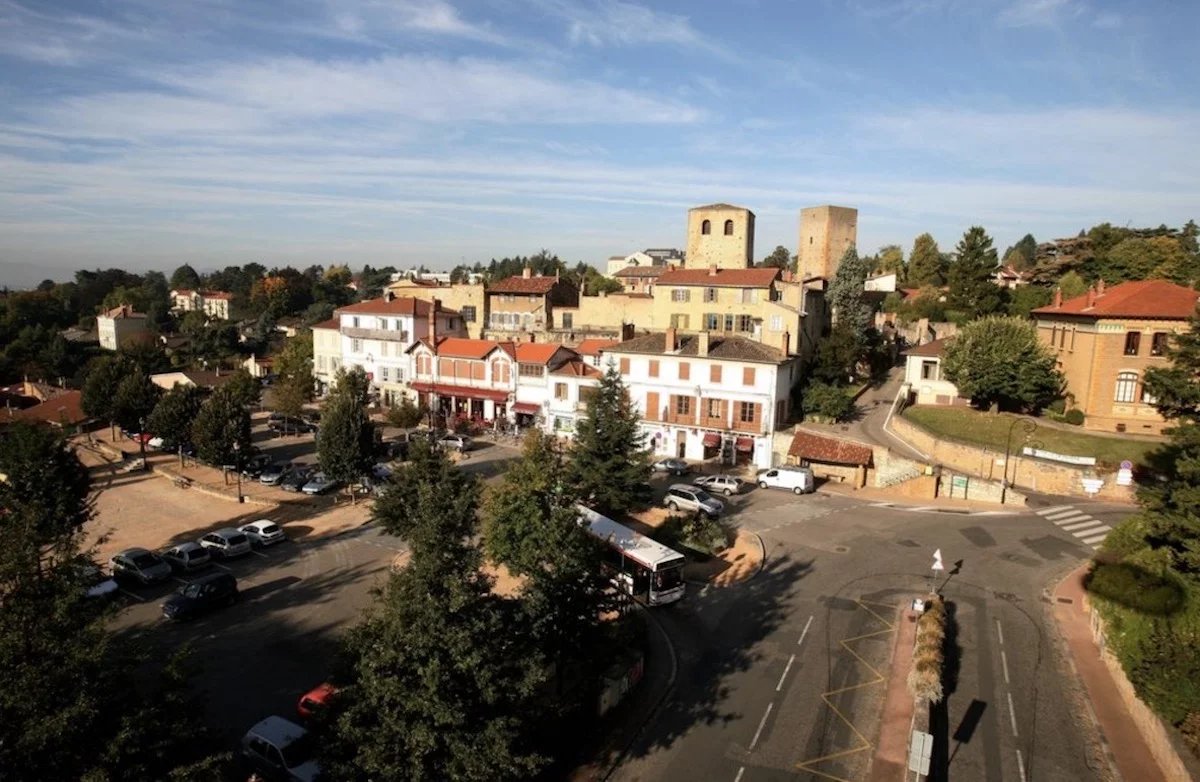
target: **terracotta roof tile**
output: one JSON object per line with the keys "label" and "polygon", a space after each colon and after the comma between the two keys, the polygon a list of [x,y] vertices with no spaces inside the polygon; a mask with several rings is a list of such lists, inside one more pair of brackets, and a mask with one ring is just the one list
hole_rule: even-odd
{"label": "terracotta roof tile", "polygon": [[[435,352],[437,356],[442,357],[463,358],[479,360],[484,358],[499,348],[511,356],[516,353],[512,342],[498,342],[487,340],[449,337],[439,339]],[[426,339],[424,344],[428,344]]]}
{"label": "terracotta roof tile", "polygon": [[[336,309],[336,313],[394,315],[406,315],[427,317],[431,307],[431,302],[403,296],[396,296],[389,301],[386,297],[364,301]],[[458,314],[452,311],[440,308],[439,312]]]}
{"label": "terracotta roof tile", "polygon": [[199,293],[203,298],[223,300],[232,300],[233,294],[228,292],[220,291],[203,291]]}
{"label": "terracotta roof tile", "polygon": [[515,275],[496,282],[487,287],[487,294],[500,293],[536,294],[544,295],[550,292],[560,280],[556,277],[544,276],[523,277],[519,275]]}
{"label": "terracotta roof tile", "polygon": [[668,270],[666,266],[629,266],[618,271],[613,275],[616,277],[658,277]]}
{"label": "terracotta roof tile", "polygon": [[340,318],[335,317],[328,320],[315,324],[310,327],[312,329],[333,329],[335,330],[340,328]]}
{"label": "terracotta roof tile", "polygon": [[589,378],[597,378],[603,376],[599,370],[583,361],[578,359],[572,359],[550,373],[556,375]]}
{"label": "terracotta roof tile", "polygon": [[9,416],[10,420],[21,420],[31,422],[49,423],[56,425],[72,425],[88,420],[89,416],[84,413],[81,406],[81,391],[76,390],[67,392],[36,405],[22,410],[13,410]]}
{"label": "terracotta roof tile", "polygon": [[598,355],[602,349],[603,349],[619,344],[619,340],[614,339],[594,338],[588,338],[580,342],[574,349],[579,354],[585,356],[591,356]]}
{"label": "terracotta roof tile", "polygon": [[869,446],[853,442],[797,430],[788,451],[789,456],[816,462],[855,465],[871,465],[873,452]]}
{"label": "terracotta roof tile", "polygon": [[1089,293],[1061,302],[1061,306],[1050,305],[1032,310],[1034,316],[1072,315],[1099,318],[1189,319],[1195,315],[1197,302],[1200,298],[1200,292],[1161,279],[1126,282],[1108,288],[1101,294],[1096,294],[1092,306],[1088,306]]}
{"label": "terracotta roof tile", "polygon": [[932,357],[942,357],[946,348],[953,341],[954,337],[941,338],[922,345],[910,348],[904,352],[906,356]]}
{"label": "terracotta roof tile", "polygon": [[519,362],[545,365],[549,363],[560,350],[572,352],[560,344],[522,342],[516,344],[516,357]]}
{"label": "terracotta roof tile", "polygon": [[759,288],[768,288],[779,276],[782,270],[772,267],[757,267],[744,269],[677,269],[669,270],[658,277],[657,285],[662,286],[744,287]]}
{"label": "terracotta roof tile", "polygon": [[[772,363],[779,364],[788,358],[777,348],[744,337],[713,334],[709,339],[708,358]],[[606,353],[628,353],[665,354],[666,342],[666,333],[659,332],[633,338],[605,349]],[[672,355],[698,356],[699,337],[695,335],[679,335],[679,348]]]}

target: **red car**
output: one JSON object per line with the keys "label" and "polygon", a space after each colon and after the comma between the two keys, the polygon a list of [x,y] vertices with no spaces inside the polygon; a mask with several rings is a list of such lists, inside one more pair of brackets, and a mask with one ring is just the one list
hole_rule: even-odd
{"label": "red car", "polygon": [[303,720],[309,720],[326,707],[338,691],[337,686],[327,682],[319,685],[313,689],[301,696],[297,704],[297,713]]}

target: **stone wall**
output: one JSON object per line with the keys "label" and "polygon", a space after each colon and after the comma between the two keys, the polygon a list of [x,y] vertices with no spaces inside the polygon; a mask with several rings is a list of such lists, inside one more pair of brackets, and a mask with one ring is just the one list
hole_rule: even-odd
{"label": "stone wall", "polygon": [[[1086,496],[1081,481],[1085,477],[1101,478],[1105,482],[1095,498],[1120,502],[1134,502],[1134,487],[1116,485],[1116,473],[1099,468],[1079,467],[1026,457],[1013,455],[1008,477],[1016,486],[1051,494]],[[1003,480],[1005,471],[1004,453],[979,446],[939,438],[897,414],[891,418],[890,427],[893,433],[930,457],[931,461],[951,470],[997,482]]]}

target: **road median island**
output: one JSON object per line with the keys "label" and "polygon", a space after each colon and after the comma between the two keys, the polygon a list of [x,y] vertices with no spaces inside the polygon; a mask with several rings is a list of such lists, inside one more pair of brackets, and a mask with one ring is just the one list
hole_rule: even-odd
{"label": "road median island", "polygon": [[896,612],[896,631],[886,685],[886,692],[881,715],[879,734],[871,766],[869,779],[873,782],[890,782],[904,777],[911,731],[915,729],[916,703],[909,691],[907,681],[912,664],[918,616],[908,605],[900,605]]}

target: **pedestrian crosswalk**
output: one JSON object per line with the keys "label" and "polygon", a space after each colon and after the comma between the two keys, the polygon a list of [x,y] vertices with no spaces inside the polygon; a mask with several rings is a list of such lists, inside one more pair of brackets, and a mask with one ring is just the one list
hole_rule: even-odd
{"label": "pedestrian crosswalk", "polygon": [[1111,527],[1073,506],[1065,505],[1038,510],[1037,515],[1041,516],[1078,539],[1084,544],[1090,546],[1094,549],[1098,549],[1108,533]]}

